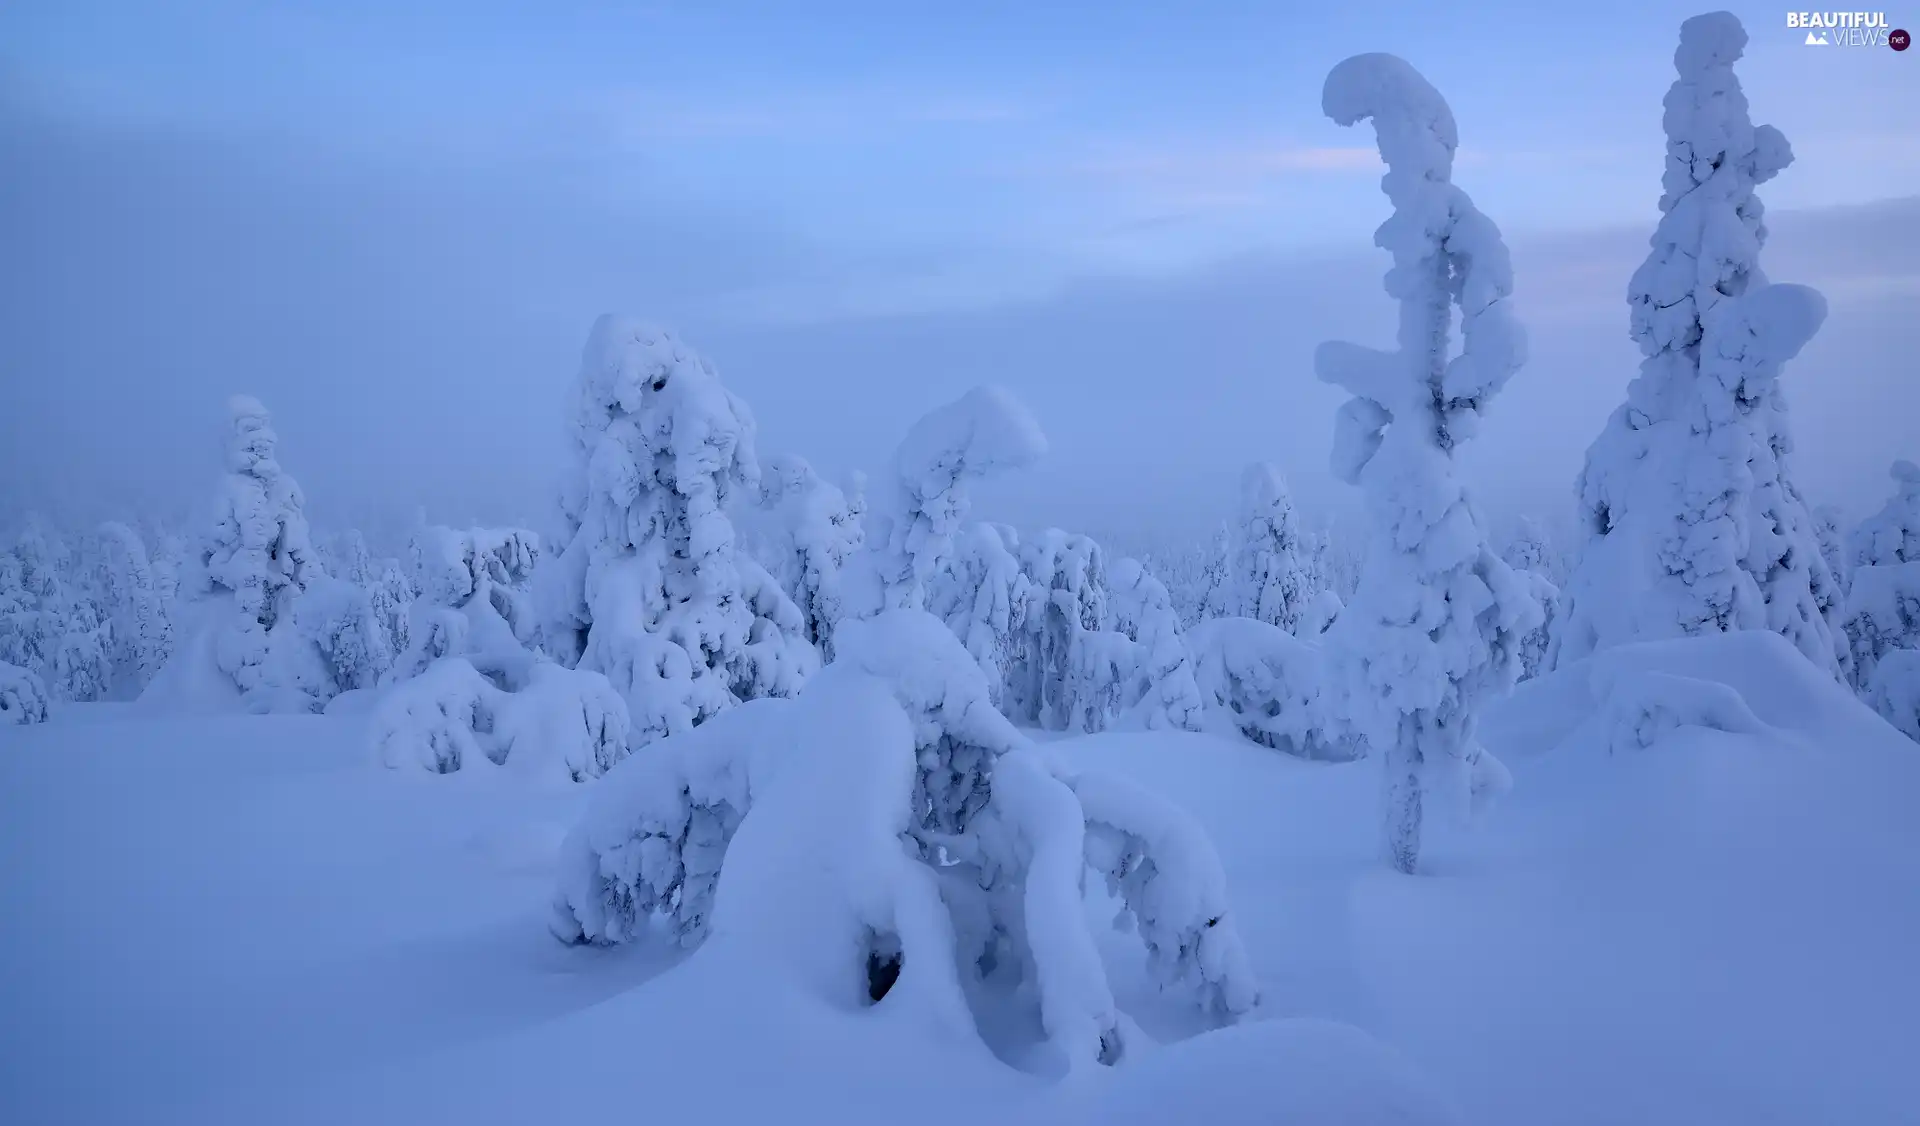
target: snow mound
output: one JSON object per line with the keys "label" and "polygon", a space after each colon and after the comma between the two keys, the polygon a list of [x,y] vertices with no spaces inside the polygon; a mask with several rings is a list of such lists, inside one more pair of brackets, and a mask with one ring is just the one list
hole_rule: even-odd
{"label": "snow mound", "polygon": [[1322,656],[1316,644],[1295,637],[1276,626],[1251,618],[1218,618],[1198,623],[1185,637],[1194,658],[1194,678],[1218,723],[1261,745],[1306,758],[1344,760],[1360,756],[1365,744],[1331,731],[1325,709]]}
{"label": "snow mound", "polygon": [[1456,1126],[1464,1120],[1433,1092],[1418,1071],[1397,1053],[1353,1026],[1322,1020],[1298,1019],[1249,1023],[1212,1031],[1159,1051],[1118,1073],[1083,1122],[1093,1126]]}
{"label": "snow mound", "polygon": [[624,702],[601,674],[544,663],[533,665],[519,691],[505,692],[467,660],[450,657],[431,662],[417,677],[389,688],[380,698],[371,716],[374,752],[388,768],[418,767],[439,775],[477,768],[482,761],[509,768],[517,774],[581,781],[600,776],[627,755],[629,722]]}

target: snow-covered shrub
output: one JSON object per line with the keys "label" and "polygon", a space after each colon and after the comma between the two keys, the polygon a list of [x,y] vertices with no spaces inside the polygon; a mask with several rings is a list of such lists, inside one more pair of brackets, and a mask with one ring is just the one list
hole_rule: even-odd
{"label": "snow-covered shrub", "polygon": [[1331,589],[1322,588],[1316,593],[1303,612],[1298,635],[1306,639],[1317,639],[1327,631],[1337,619],[1345,606],[1340,596]]}
{"label": "snow-covered shrub", "polygon": [[47,719],[49,702],[46,688],[39,677],[29,670],[10,663],[0,662],[0,725],[22,725],[43,722]]}
{"label": "snow-covered shrub", "polygon": [[144,547],[136,534],[123,523],[106,523],[98,529],[93,542],[94,585],[111,633],[110,660],[115,693],[131,698],[152,679],[171,653],[172,628]]}
{"label": "snow-covered shrub", "polygon": [[1886,652],[1874,666],[1871,677],[1862,694],[1865,702],[1910,739],[1920,743],[1920,649],[1908,648]]}
{"label": "snow-covered shrub", "polygon": [[832,628],[843,615],[841,600],[841,570],[863,542],[863,529],[843,491],[820,478],[805,459],[783,454],[769,459],[762,485],[761,504],[776,516],[774,560],[769,569],[801,613],[806,639],[830,659]]}
{"label": "snow-covered shrub", "polygon": [[602,675],[542,662],[530,668],[524,685],[516,692],[504,692],[466,660],[452,657],[433,662],[416,677],[386,690],[372,715],[373,745],[380,762],[391,768],[422,768],[441,775],[479,767],[482,760],[523,775],[580,781],[601,776],[628,753],[628,726],[624,702]]}
{"label": "snow-covered shrub", "polygon": [[[1474,733],[1480,705],[1513,685],[1521,638],[1538,624],[1542,613],[1514,572],[1495,554],[1454,468],[1456,446],[1474,435],[1489,404],[1524,360],[1524,333],[1510,313],[1511,261],[1498,230],[1449,179],[1458,136],[1451,111],[1439,93],[1404,60],[1371,53],[1347,59],[1331,70],[1323,90],[1323,110],[1343,126],[1371,118],[1387,173],[1381,184],[1396,209],[1374,237],[1394,257],[1385,288],[1400,304],[1398,351],[1385,353],[1346,343],[1323,343],[1316,353],[1316,372],[1354,395],[1337,414],[1333,459],[1336,476],[1362,487],[1374,533],[1357,589],[1325,639],[1329,710],[1383,756],[1388,777],[1387,845],[1395,867],[1412,873],[1419,859],[1423,789],[1471,766],[1481,756]],[[1463,349],[1449,357],[1452,316],[1458,305]]]}
{"label": "snow-covered shrub", "polygon": [[285,674],[278,677],[285,685],[303,690],[312,697],[315,711],[342,692],[376,687],[392,665],[393,655],[387,648],[386,633],[374,612],[368,591],[343,579],[317,574],[309,578],[307,587],[292,601],[290,627],[277,631],[273,643],[275,663],[285,662]]}
{"label": "snow-covered shrub", "polygon": [[1743,54],[1747,35],[1734,15],[1722,11],[1685,20],[1674,59],[1678,77],[1665,98],[1666,167],[1653,250],[1629,283],[1633,335],[1644,358],[1626,397],[1589,450],[1577,489],[1588,542],[1569,582],[1550,662],[1556,667],[1622,641],[1751,629],[1779,631],[1817,665],[1841,676],[1843,651],[1836,642],[1840,590],[1820,552],[1814,520],[1793,479],[1782,369],[1814,335],[1825,316],[1825,302],[1813,289],[1767,283],[1758,261],[1767,232],[1754,189],[1788,167],[1793,153],[1777,128],[1753,125],[1733,65]]}
{"label": "snow-covered shrub", "polygon": [[[409,644],[393,661],[385,681],[396,682],[412,678],[432,662],[448,656],[461,656],[504,689],[515,690],[523,684],[536,657],[537,628],[527,591],[538,555],[538,538],[520,529],[450,529],[439,525],[417,528],[408,545],[414,573],[410,588],[418,592],[408,606],[404,632]],[[384,634],[394,628],[381,620],[400,592],[391,577],[382,580],[384,610],[375,610],[372,594],[368,596],[369,611]]]}
{"label": "snow-covered shrub", "polygon": [[1365,743],[1340,729],[1335,717],[1328,714],[1324,688],[1323,654],[1315,644],[1299,639],[1274,625],[1247,618],[1221,618],[1201,623],[1186,634],[1186,643],[1193,655],[1194,677],[1205,704],[1234,730],[1257,744],[1309,759],[1350,761],[1364,753]]}
{"label": "snow-covered shrub", "polygon": [[[1259,998],[1227,906],[1218,860],[1198,828],[1149,794],[1091,777],[1055,775],[990,703],[981,668],[937,618],[921,611],[894,610],[838,627],[839,653],[794,701],[757,701],[620,764],[591,795],[587,812],[563,847],[553,929],[566,942],[625,942],[644,935],[649,916],[662,917],[683,944],[699,942],[714,919],[714,942],[773,941],[783,965],[822,977],[851,1001],[931,989],[959,998],[958,969],[979,989],[1001,989],[1036,1006],[1049,1039],[1071,1064],[1117,1061],[1125,1051],[1123,1025],[1084,915],[1081,887],[1089,862],[1112,881],[1142,933],[1163,988],[1183,993],[1217,1022],[1238,1019]],[[898,982],[877,985],[869,974],[877,954],[892,966]]]}
{"label": "snow-covered shrub", "polygon": [[1304,553],[1306,548],[1290,494],[1277,467],[1267,461],[1250,465],[1243,475],[1230,571],[1226,616],[1250,617],[1270,623],[1294,634],[1299,631],[1301,617],[1314,593]]}
{"label": "snow-covered shrub", "polygon": [[1124,558],[1116,562],[1109,572],[1108,609],[1113,629],[1134,643],[1133,680],[1126,697],[1124,723],[1150,730],[1203,730],[1205,703],[1195,680],[1193,663],[1167,588],[1138,561]]}
{"label": "snow-covered shrub", "polygon": [[1030,465],[1046,452],[1046,439],[1028,410],[1007,392],[994,386],[980,386],[918,420],[897,448],[880,495],[867,513],[864,549],[850,560],[845,579],[846,614],[858,618],[872,617],[888,609],[925,609],[930,584],[945,568],[954,537],[967,521],[971,483]]}
{"label": "snow-covered shrub", "polygon": [[964,527],[953,536],[951,556],[929,585],[927,609],[946,623],[979,665],[988,684],[990,702],[1002,708],[1017,656],[1024,651],[1026,615],[1033,603],[1032,589],[1015,553],[1020,545],[1012,529],[978,522]]}
{"label": "snow-covered shrub", "polygon": [[767,572],[738,549],[726,508],[736,495],[749,496],[757,484],[753,420],[744,403],[727,391],[710,365],[670,334],[621,317],[602,316],[593,328],[574,389],[573,460],[563,484],[557,558],[538,575],[543,644],[560,663],[604,673],[627,702],[635,746],[687,729],[746,699],[792,695],[820,663],[800,611]]}

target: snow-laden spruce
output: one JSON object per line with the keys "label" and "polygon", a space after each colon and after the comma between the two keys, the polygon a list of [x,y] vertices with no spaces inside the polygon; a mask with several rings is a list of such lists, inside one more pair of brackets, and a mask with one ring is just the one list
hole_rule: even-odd
{"label": "snow-laden spruce", "polygon": [[830,659],[832,629],[842,616],[841,571],[864,541],[863,527],[843,490],[819,477],[807,460],[793,455],[770,457],[762,483],[761,504],[773,513],[775,521],[770,571],[796,605],[804,622],[804,637]]}
{"label": "snow-laden spruce", "polygon": [[1290,494],[1278,467],[1267,461],[1250,465],[1242,476],[1228,591],[1227,616],[1250,617],[1273,625],[1297,635],[1315,594],[1305,555],[1306,547]]}
{"label": "snow-laden spruce", "polygon": [[49,713],[48,693],[40,677],[28,669],[0,660],[0,726],[29,724],[45,722]]}
{"label": "snow-laden spruce", "polygon": [[[1511,314],[1512,274],[1508,252],[1496,227],[1450,179],[1458,132],[1443,97],[1406,62],[1386,54],[1348,58],[1331,70],[1323,90],[1324,112],[1342,126],[1371,119],[1387,172],[1381,183],[1395,210],[1376,232],[1375,243],[1394,257],[1385,288],[1399,303],[1398,350],[1384,353],[1348,343],[1322,343],[1315,356],[1318,375],[1354,395],[1338,412],[1332,460],[1337,477],[1361,486],[1374,531],[1357,590],[1324,639],[1331,709],[1383,756],[1388,777],[1387,844],[1394,866],[1408,873],[1418,868],[1424,788],[1445,784],[1485,755],[1474,736],[1479,708],[1513,685],[1521,639],[1542,616],[1523,584],[1492,549],[1455,469],[1455,448],[1474,435],[1487,407],[1525,358],[1524,332]],[[1457,304],[1463,349],[1450,357],[1450,327]]]}
{"label": "snow-laden spruce", "polygon": [[1864,700],[1910,737],[1920,740],[1920,467],[1902,459],[1891,468],[1897,491],[1881,510],[1857,526],[1848,545],[1852,564],[1843,633],[1849,646],[1853,679]]}
{"label": "snow-laden spruce", "polygon": [[1145,943],[1162,989],[1186,998],[1215,1022],[1231,1022],[1251,1010],[1259,998],[1229,907],[1218,857],[1193,821],[1149,793],[1097,776],[1056,772],[990,704],[982,670],[941,621],[922,611],[892,610],[840,625],[837,656],[795,700],[758,700],[622,763],[592,792],[585,816],[563,846],[553,929],[566,942],[616,943],[642,938],[656,916],[686,945],[765,947],[767,962],[850,1004],[938,1004],[966,1020],[964,997],[989,995],[1034,1009],[1052,1047],[1071,1066],[1116,1061],[1127,1052],[1130,1023],[1122,1019],[1085,917],[1081,888],[1089,866],[1109,882]]}
{"label": "snow-laden spruce", "polygon": [[989,689],[989,700],[996,708],[1007,709],[1005,697],[1027,643],[1026,618],[1034,604],[1033,591],[1016,553],[1020,543],[1013,529],[1000,525],[974,522],[953,535],[950,557],[930,583],[927,610],[943,620],[979,665]]}
{"label": "snow-laden spruce", "polygon": [[80,702],[106,699],[113,685],[112,648],[113,626],[102,603],[104,590],[80,569],[76,555],[57,534],[50,535],[37,519],[31,517],[10,550],[0,554],[0,660],[20,667],[35,675],[53,699]]}
{"label": "snow-laden spruce", "polygon": [[1005,712],[1018,722],[1054,730],[1099,730],[1104,701],[1125,673],[1115,666],[1122,656],[1117,647],[1095,635],[1103,631],[1107,620],[1107,589],[1104,552],[1092,538],[1048,528],[1017,548],[1031,600],[1024,618],[1023,636],[1005,697]]}
{"label": "snow-laden spruce", "polygon": [[738,548],[726,506],[752,495],[758,484],[754,423],[747,406],[725,388],[710,364],[669,333],[624,317],[602,316],[592,330],[573,391],[572,460],[562,485],[557,556],[537,577],[544,646],[563,664],[604,673],[628,703],[636,747],[691,728],[746,699],[791,695],[820,664],[801,612],[767,571]]}
{"label": "snow-laden spruce", "polygon": [[1844,651],[1836,642],[1839,588],[1819,548],[1815,522],[1789,471],[1792,448],[1780,371],[1812,337],[1826,315],[1821,295],[1798,285],[1769,285],[1758,260],[1767,233],[1756,189],[1789,165],[1793,156],[1784,136],[1771,126],[1754,126],[1733,65],[1742,55],[1748,36],[1733,15],[1721,11],[1686,20],[1674,59],[1678,77],[1665,97],[1666,162],[1658,226],[1647,258],[1630,281],[1631,332],[1644,358],[1628,393],[1590,449],[1578,485],[1578,501],[1589,540],[1565,588],[1564,618],[1556,632],[1551,660],[1556,666],[1626,641],[1748,629],[1780,632],[1818,666],[1841,675]]}
{"label": "snow-laden spruce", "polygon": [[889,609],[925,609],[931,583],[943,570],[970,509],[970,489],[973,482],[1031,465],[1047,451],[1046,438],[1030,412],[1004,389],[984,384],[919,419],[895,451],[890,468],[866,515],[865,546],[850,562],[845,576],[845,613],[854,618],[869,618]]}
{"label": "snow-laden spruce", "polygon": [[1108,576],[1108,605],[1112,628],[1135,645],[1130,658],[1132,682],[1128,687],[1122,725],[1145,729],[1199,731],[1204,728],[1206,702],[1196,683],[1193,661],[1167,588],[1138,561],[1125,557],[1114,564]]}
{"label": "snow-laden spruce", "polygon": [[123,523],[111,522],[101,525],[92,540],[94,583],[102,612],[110,625],[112,678],[117,696],[132,699],[158,672],[171,653],[173,628],[167,608],[157,587],[147,553],[138,535]]}
{"label": "snow-laden spruce", "polygon": [[408,543],[416,595],[410,605],[406,633],[410,644],[395,659],[385,681],[394,684],[418,676],[431,662],[448,657],[461,657],[510,690],[521,685],[536,658],[537,624],[528,593],[539,551],[538,537],[525,529],[452,529],[440,525],[418,528]]}

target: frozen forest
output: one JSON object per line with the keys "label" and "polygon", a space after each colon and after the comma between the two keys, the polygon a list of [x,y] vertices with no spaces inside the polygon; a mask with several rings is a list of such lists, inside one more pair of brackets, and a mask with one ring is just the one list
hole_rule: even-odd
{"label": "frozen forest", "polygon": [[[1322,233],[1364,256],[1366,297],[1296,342],[1297,365],[1260,375],[1321,442],[1308,457],[1277,414],[1259,451],[1200,438],[1216,488],[1181,495],[1184,531],[1090,468],[1101,501],[1033,519],[1040,478],[1108,446],[1150,462],[1203,417],[1268,409],[1187,389],[1217,350],[1156,321],[1040,357],[1073,379],[1072,410],[1022,376],[1011,333],[855,388],[673,305],[605,315],[561,289],[574,331],[518,376],[552,406],[551,462],[532,461],[477,377],[437,406],[466,429],[460,444],[390,403],[351,402],[369,443],[408,443],[419,472],[378,481],[411,522],[355,514],[331,483],[373,453],[312,440],[313,392],[250,377],[273,353],[224,369],[237,394],[194,404],[201,484],[175,506],[0,506],[0,834],[8,843],[0,944],[0,1121],[117,1123],[624,1121],[1369,1126],[1914,1122],[1912,938],[1920,918],[1920,478],[1920,426],[1855,496],[1825,489],[1798,406],[1838,379],[1819,345],[1854,297],[1781,249],[1761,200],[1837,150],[1753,120],[1788,100],[1739,17],[1719,11],[1681,21],[1666,87],[1603,109],[1633,135],[1637,264],[1598,256],[1619,302],[1599,311],[1637,357],[1607,378],[1612,404],[1545,438],[1583,456],[1570,479],[1502,481],[1481,450],[1535,429],[1567,385],[1564,299],[1519,250],[1536,221],[1484,139],[1494,101],[1442,50],[1313,59],[1319,101],[1264,107],[1322,147],[1276,156],[1101,150],[1073,173],[1197,199],[1226,165],[1367,170]],[[1127,393],[1106,370],[1135,347],[1153,355],[1164,422],[1130,433],[1104,401]],[[440,486],[504,460],[536,476],[545,505],[463,506]],[[745,111],[629,129],[638,149],[693,147],[765,127]],[[733,263],[602,228],[653,277],[685,285]],[[829,369],[886,335],[913,341],[914,314],[845,321]],[[894,120],[988,128],[995,106],[900,104]],[[865,464],[794,402],[874,436]]]}

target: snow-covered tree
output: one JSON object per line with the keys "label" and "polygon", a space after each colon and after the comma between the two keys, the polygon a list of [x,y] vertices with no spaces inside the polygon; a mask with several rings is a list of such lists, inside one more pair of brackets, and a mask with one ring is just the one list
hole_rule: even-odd
{"label": "snow-covered tree", "polygon": [[[410,604],[406,633],[411,642],[394,660],[384,679],[393,684],[422,674],[433,661],[448,657],[464,658],[506,691],[523,685],[536,658],[537,624],[526,592],[539,554],[538,537],[522,529],[453,529],[437,525],[416,528],[407,547],[414,572],[410,587],[418,593]],[[381,615],[369,595],[368,606],[377,624]]]}
{"label": "snow-covered tree", "polygon": [[1793,154],[1777,128],[1753,125],[1733,67],[1748,39],[1736,17],[1719,11],[1686,20],[1674,59],[1678,77],[1665,98],[1666,167],[1652,252],[1630,280],[1631,332],[1644,358],[1626,398],[1589,450],[1577,489],[1588,542],[1568,583],[1551,659],[1556,666],[1626,641],[1748,629],[1778,631],[1820,667],[1842,674],[1833,620],[1841,607],[1839,589],[1820,552],[1814,521],[1790,473],[1791,438],[1779,375],[1824,320],[1825,304],[1817,291],[1767,282],[1758,258],[1767,233],[1755,188],[1788,166]]}
{"label": "snow-covered tree", "polygon": [[977,522],[963,528],[953,536],[951,554],[930,585],[927,609],[945,622],[980,666],[988,687],[989,698],[996,708],[1004,708],[1007,688],[1013,676],[1016,659],[1024,652],[1026,615],[1033,603],[1032,589],[1016,555],[1020,544],[1013,528]]}
{"label": "snow-covered tree", "polygon": [[1516,571],[1526,571],[1538,574],[1557,585],[1564,575],[1560,554],[1544,524],[1533,516],[1523,516],[1502,555],[1507,564]]}
{"label": "snow-covered tree", "polygon": [[[1458,133],[1446,101],[1412,66],[1389,54],[1366,54],[1347,59],[1331,70],[1323,90],[1324,112],[1342,126],[1371,118],[1387,173],[1381,183],[1395,210],[1374,238],[1394,258],[1385,288],[1399,303],[1398,350],[1386,353],[1347,343],[1322,343],[1315,356],[1318,375],[1354,395],[1338,412],[1333,459],[1336,476],[1362,487],[1374,532],[1357,590],[1326,637],[1327,689],[1337,700],[1334,711],[1384,757],[1388,780],[1387,845],[1395,867],[1410,874],[1418,867],[1425,789],[1465,778],[1485,753],[1474,736],[1480,706],[1513,685],[1521,639],[1541,618],[1524,585],[1495,553],[1455,470],[1456,447],[1473,436],[1490,402],[1524,360],[1524,332],[1511,315],[1512,276],[1508,252],[1497,229],[1450,180]],[[1463,347],[1450,358],[1451,321],[1457,304]]]}
{"label": "snow-covered tree", "polygon": [[1914,702],[1920,699],[1920,682],[1909,683],[1920,666],[1920,631],[1920,467],[1902,459],[1891,467],[1897,491],[1882,509],[1856,527],[1849,544],[1851,571],[1843,634],[1849,645],[1853,682],[1867,702],[1898,727],[1920,740]]}
{"label": "snow-covered tree", "polygon": [[1850,569],[1844,515],[1836,505],[1826,504],[1813,508],[1814,531],[1821,555],[1843,596],[1847,588]]}
{"label": "snow-covered tree", "polygon": [[1341,725],[1333,711],[1336,702],[1326,690],[1324,657],[1317,644],[1297,638],[1274,625],[1249,618],[1233,617],[1206,620],[1187,634],[1186,644],[1193,656],[1194,680],[1210,716],[1209,729],[1235,732],[1254,743],[1306,759],[1348,761],[1366,753],[1365,741]]}
{"label": "snow-covered tree", "polygon": [[590,796],[586,813],[563,846],[552,930],[565,942],[622,943],[650,933],[655,918],[687,945],[708,942],[701,956],[801,977],[806,987],[863,1006],[897,994],[954,1021],[969,1022],[968,993],[1027,1010],[1067,1068],[1116,1063],[1128,1053],[1131,1024],[1121,1014],[1085,915],[1083,888],[1088,869],[1104,880],[1147,949],[1149,968],[1161,990],[1183,999],[1214,1024],[1237,1021],[1259,1002],[1216,854],[1195,823],[1157,797],[1118,780],[1051,766],[989,703],[981,669],[939,620],[922,611],[892,610],[840,625],[838,655],[794,700],[758,700],[616,766]]}
{"label": "snow-covered tree", "polygon": [[1030,465],[1046,452],[1046,438],[1027,409],[1003,389],[984,384],[919,419],[896,450],[880,494],[867,513],[864,549],[849,562],[844,589],[846,614],[865,619],[888,609],[925,609],[929,587],[951,554],[953,536],[965,525],[973,482]]}
{"label": "snow-covered tree", "polygon": [[125,524],[110,521],[99,528],[93,540],[93,584],[98,591],[99,604],[110,626],[110,652],[111,674],[115,693],[131,699],[159,672],[172,651],[172,625],[145,548],[137,534]]}
{"label": "snow-covered tree", "polygon": [[599,777],[628,754],[629,729],[625,703],[603,675],[567,669],[549,661],[532,662],[514,690],[508,692],[461,657],[435,660],[416,677],[383,694],[372,716],[373,747],[378,758],[389,768],[422,768],[436,775],[481,769],[483,761],[528,777],[579,782]]}
{"label": "snow-covered tree", "polygon": [[49,713],[49,702],[47,690],[40,677],[28,669],[0,660],[0,726],[29,724],[45,722]]}
{"label": "snow-covered tree", "polygon": [[1229,526],[1223,523],[1216,533],[1202,580],[1203,594],[1199,603],[1199,611],[1189,625],[1212,618],[1227,616],[1233,613],[1236,593],[1233,581],[1233,537]]}
{"label": "snow-covered tree", "polygon": [[832,629],[841,617],[841,570],[863,542],[863,529],[843,490],[820,478],[807,461],[792,455],[770,457],[762,483],[761,504],[775,516],[772,573],[798,608],[805,623],[804,637],[830,659]]}
{"label": "snow-covered tree", "polygon": [[539,574],[544,646],[563,664],[604,673],[629,705],[635,746],[690,728],[745,699],[791,695],[820,664],[800,611],[762,567],[737,548],[726,506],[757,487],[753,420],[746,406],[722,385],[713,367],[670,334],[623,317],[602,316],[593,328],[574,389],[573,460],[563,484],[557,558]]}
{"label": "snow-covered tree", "polygon": [[1306,548],[1290,494],[1277,467],[1268,461],[1249,465],[1242,477],[1230,575],[1229,614],[1262,620],[1297,634],[1301,616],[1315,593],[1303,554]]}
{"label": "snow-covered tree", "polygon": [[1134,683],[1130,685],[1125,703],[1128,723],[1150,730],[1164,729],[1194,731],[1203,730],[1205,704],[1194,677],[1194,668],[1167,588],[1138,561],[1123,557],[1110,569],[1108,602],[1112,628],[1136,646],[1131,660]]}
{"label": "snow-covered tree", "polygon": [[1031,595],[1023,622],[1024,637],[1017,654],[1004,705],[1010,718],[1052,730],[1089,729],[1083,704],[1094,697],[1108,698],[1125,672],[1116,667],[1119,657],[1112,643],[1090,635],[1103,631],[1107,621],[1107,588],[1104,552],[1092,538],[1049,528],[1017,549]]}

